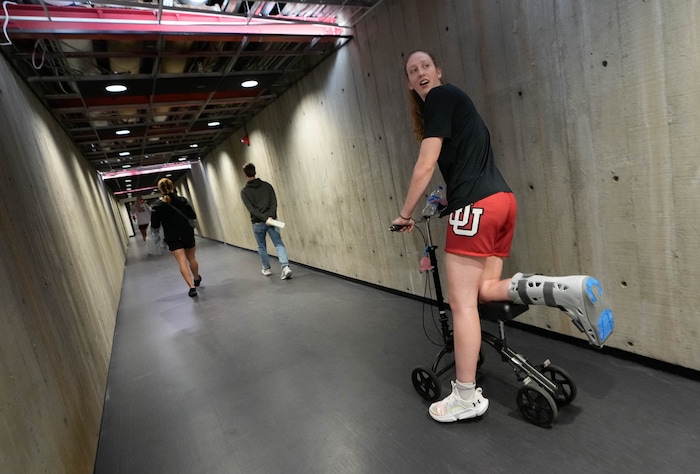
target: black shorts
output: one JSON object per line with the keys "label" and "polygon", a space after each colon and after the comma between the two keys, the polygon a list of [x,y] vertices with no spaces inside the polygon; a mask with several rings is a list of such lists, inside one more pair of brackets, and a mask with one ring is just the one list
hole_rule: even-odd
{"label": "black shorts", "polygon": [[175,241],[167,241],[168,248],[171,252],[180,249],[189,249],[195,247],[195,239],[193,234],[192,237],[184,237],[179,239]]}

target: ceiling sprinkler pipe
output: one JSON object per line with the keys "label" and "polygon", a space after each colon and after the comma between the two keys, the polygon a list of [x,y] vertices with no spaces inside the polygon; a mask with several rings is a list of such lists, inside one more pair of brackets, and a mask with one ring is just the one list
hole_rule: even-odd
{"label": "ceiling sprinkler pipe", "polygon": [[193,6],[201,6],[206,5],[208,0],[177,0],[177,2],[184,5]]}

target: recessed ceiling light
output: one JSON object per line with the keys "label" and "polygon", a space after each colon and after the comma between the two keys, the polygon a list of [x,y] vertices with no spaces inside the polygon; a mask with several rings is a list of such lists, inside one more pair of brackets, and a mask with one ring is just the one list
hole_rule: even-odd
{"label": "recessed ceiling light", "polygon": [[122,165],[122,168],[129,168],[132,166],[129,164],[124,164],[126,165]]}
{"label": "recessed ceiling light", "polygon": [[187,157],[185,156],[181,157],[177,160],[179,161],[183,161],[187,160]]}
{"label": "recessed ceiling light", "polygon": [[258,81],[254,80],[248,80],[241,83],[241,86],[245,88],[250,88],[255,87],[259,84]]}
{"label": "recessed ceiling light", "polygon": [[130,183],[133,181],[130,179],[126,179],[125,181],[126,183]]}
{"label": "recessed ceiling light", "polygon": [[120,151],[119,156],[129,156],[130,154],[130,152],[126,151],[122,152],[121,153]]}
{"label": "recessed ceiling light", "polygon": [[164,176],[168,177],[172,177],[172,175],[173,174],[169,173]]}
{"label": "recessed ceiling light", "polygon": [[130,134],[130,130],[123,129],[115,132],[118,135],[125,135]]}
{"label": "recessed ceiling light", "polygon": [[127,86],[120,84],[112,84],[105,87],[105,90],[112,93],[118,93],[123,92],[127,90]]}
{"label": "recessed ceiling light", "polygon": [[198,146],[198,144],[190,144],[190,146],[189,144],[190,148],[197,148]]}
{"label": "recessed ceiling light", "polygon": [[211,121],[213,122],[209,122],[208,125],[210,127],[215,127],[220,125],[220,122],[218,121]]}

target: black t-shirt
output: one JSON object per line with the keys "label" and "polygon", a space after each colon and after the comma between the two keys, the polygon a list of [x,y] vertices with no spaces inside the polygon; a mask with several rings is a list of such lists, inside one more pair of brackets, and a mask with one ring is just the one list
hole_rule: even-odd
{"label": "black t-shirt", "polygon": [[458,88],[450,84],[444,84],[430,90],[424,102],[424,137],[443,137],[443,142],[438,161],[438,165],[446,183],[448,207],[441,213],[445,215],[497,192],[512,192],[496,166],[490,141],[490,135],[486,126],[468,95]]}

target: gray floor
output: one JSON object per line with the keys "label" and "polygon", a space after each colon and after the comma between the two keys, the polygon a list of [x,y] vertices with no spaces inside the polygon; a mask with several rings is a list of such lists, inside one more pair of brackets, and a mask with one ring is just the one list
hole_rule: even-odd
{"label": "gray floor", "polygon": [[[205,239],[198,239],[198,258],[204,280],[197,299],[190,299],[171,255],[151,257],[132,238],[118,315],[95,472],[99,474],[118,473],[466,473],[470,472],[681,473],[698,472],[700,464],[700,383],[591,349],[509,327],[509,344],[537,364],[547,358],[570,373],[579,390],[574,402],[560,410],[557,424],[546,430],[523,420],[514,401],[519,385],[511,369],[486,345],[482,385],[491,405],[483,419],[450,424],[435,423],[427,414],[427,404],[411,385],[411,371],[418,366],[430,366],[438,350],[424,337],[420,302],[298,266],[291,281],[261,275],[257,254]],[[445,390],[449,384],[450,372],[441,379]]]}

